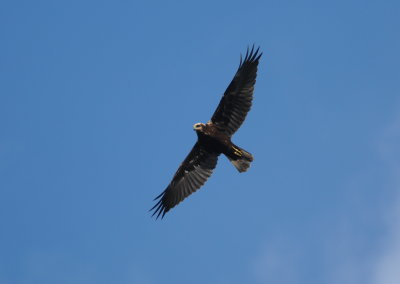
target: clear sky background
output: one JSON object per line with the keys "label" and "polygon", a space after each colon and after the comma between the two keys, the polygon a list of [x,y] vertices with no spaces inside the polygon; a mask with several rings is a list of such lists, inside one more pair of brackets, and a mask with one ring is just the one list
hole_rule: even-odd
{"label": "clear sky background", "polygon": [[[397,284],[400,278],[400,16],[400,1],[283,1],[2,1],[0,8],[0,284],[105,283],[132,284],[183,283],[237,284],[242,283],[317,284]],[[192,124],[209,120],[239,64],[239,56],[254,42],[264,53],[260,63],[253,107],[244,124],[234,137],[234,142],[254,154],[255,160],[248,172],[241,174],[222,156],[213,175],[203,188],[168,213],[162,221],[151,218],[148,209],[154,205],[152,199],[164,189],[196,140]]]}

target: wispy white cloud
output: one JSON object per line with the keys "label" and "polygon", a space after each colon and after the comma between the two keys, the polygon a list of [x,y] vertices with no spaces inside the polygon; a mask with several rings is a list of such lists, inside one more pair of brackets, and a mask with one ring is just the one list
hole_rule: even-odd
{"label": "wispy white cloud", "polygon": [[400,280],[400,196],[400,115],[395,120],[384,132],[383,138],[380,144],[380,152],[382,157],[388,165],[389,172],[392,178],[389,183],[392,190],[391,194],[393,198],[392,203],[388,206],[383,214],[383,219],[386,225],[387,233],[382,245],[382,249],[378,255],[373,271],[373,279],[372,284],[397,284]]}
{"label": "wispy white cloud", "polygon": [[[383,175],[379,177],[374,176],[374,172],[361,173],[352,180],[348,186],[349,188],[367,188],[372,181],[376,192],[381,193],[382,197],[378,197],[376,201],[377,205],[371,213],[367,207],[358,193],[356,197],[348,195],[349,205],[353,207],[351,211],[353,216],[343,215],[336,228],[336,233],[331,237],[336,240],[325,247],[330,260],[330,271],[327,283],[339,283],[388,284],[399,284],[400,274],[399,264],[400,260],[400,148],[400,114],[384,129],[377,140],[376,147],[377,156],[382,160],[379,165],[383,170]],[[373,222],[377,223],[372,228],[383,231],[376,232],[376,243],[363,244],[363,236],[353,227],[366,227]],[[349,190],[350,193],[355,191]]]}
{"label": "wispy white cloud", "polygon": [[400,203],[398,199],[394,204],[397,210],[393,210],[392,212],[387,215],[388,221],[388,234],[384,241],[383,249],[377,259],[374,269],[373,282],[372,284],[398,284],[400,281],[400,209]]}
{"label": "wispy white cloud", "polygon": [[[360,172],[349,181],[345,187],[342,212],[336,216],[329,232],[320,236],[323,240],[320,248],[322,252],[319,256],[323,269],[320,281],[331,284],[398,284],[400,277],[400,173],[400,115],[397,116],[389,126],[385,127],[377,139],[375,154],[380,162],[364,172]],[[266,241],[255,260],[253,268],[253,274],[259,283],[305,283],[302,274],[302,260],[308,260],[307,250],[303,248],[301,243],[296,243],[292,239],[285,241]],[[375,192],[377,199],[371,209],[371,200],[363,196],[366,189]],[[316,278],[314,283],[320,282]],[[379,169],[380,173],[373,171]],[[375,233],[374,237],[368,236]]]}

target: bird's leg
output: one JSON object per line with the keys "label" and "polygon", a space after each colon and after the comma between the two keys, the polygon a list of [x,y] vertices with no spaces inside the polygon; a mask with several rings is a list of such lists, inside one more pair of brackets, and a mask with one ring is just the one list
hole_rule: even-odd
{"label": "bird's leg", "polygon": [[241,150],[234,146],[232,146],[233,150],[234,150],[234,154],[238,156],[242,156],[242,154]]}

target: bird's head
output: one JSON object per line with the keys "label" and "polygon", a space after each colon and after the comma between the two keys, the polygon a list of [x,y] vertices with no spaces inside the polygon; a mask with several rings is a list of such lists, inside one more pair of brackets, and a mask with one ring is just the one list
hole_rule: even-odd
{"label": "bird's head", "polygon": [[193,129],[198,132],[202,132],[205,125],[204,123],[197,123],[193,125]]}

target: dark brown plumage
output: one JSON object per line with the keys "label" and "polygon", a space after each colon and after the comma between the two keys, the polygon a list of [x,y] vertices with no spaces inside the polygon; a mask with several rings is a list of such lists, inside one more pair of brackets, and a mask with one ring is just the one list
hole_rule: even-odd
{"label": "dark brown plumage", "polygon": [[247,50],[244,60],[240,59],[239,67],[233,79],[226,90],[217,108],[210,121],[205,124],[201,123],[197,123],[193,126],[198,136],[198,140],[175,174],[171,182],[168,186],[155,200],[159,199],[155,206],[150,210],[154,210],[153,215],[163,218],[165,214],[188,196],[200,188],[206,181],[216,166],[219,154],[224,154],[229,159],[239,172],[243,172],[247,170],[253,160],[253,156],[249,153],[231,142],[232,135],[236,132],[243,122],[252,105],[254,86],[256,81],[257,67],[262,53],[258,54],[259,48],[255,51],[253,46],[251,50]]}

